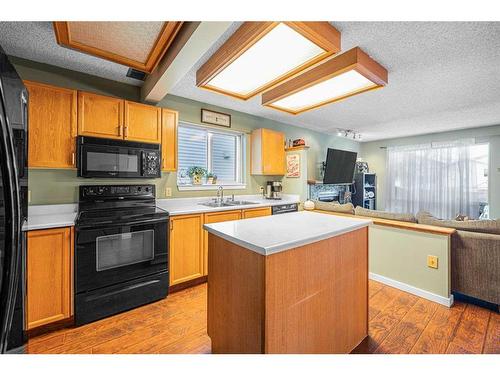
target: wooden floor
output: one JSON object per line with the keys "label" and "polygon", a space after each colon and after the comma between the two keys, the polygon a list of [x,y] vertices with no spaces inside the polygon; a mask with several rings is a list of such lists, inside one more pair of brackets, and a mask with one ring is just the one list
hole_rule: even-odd
{"label": "wooden floor", "polygon": [[[470,304],[456,303],[451,309],[384,285],[374,281],[370,281],[369,337],[353,352],[358,353],[500,353],[500,314]],[[210,340],[206,333],[206,300],[207,292],[206,283],[192,288],[169,295],[167,299],[81,327],[64,329],[30,339],[28,345],[28,353],[210,353],[211,347]]]}

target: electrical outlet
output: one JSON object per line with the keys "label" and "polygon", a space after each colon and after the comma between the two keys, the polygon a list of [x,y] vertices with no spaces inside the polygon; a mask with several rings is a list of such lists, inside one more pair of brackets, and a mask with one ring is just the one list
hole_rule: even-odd
{"label": "electrical outlet", "polygon": [[165,190],[165,196],[167,197],[171,197],[172,195],[172,189],[170,187],[166,187]]}
{"label": "electrical outlet", "polygon": [[28,203],[32,202],[31,201],[31,199],[32,193],[31,195],[31,190],[28,190]]}
{"label": "electrical outlet", "polygon": [[428,255],[427,260],[427,265],[428,267],[437,269],[438,267],[438,256]]}

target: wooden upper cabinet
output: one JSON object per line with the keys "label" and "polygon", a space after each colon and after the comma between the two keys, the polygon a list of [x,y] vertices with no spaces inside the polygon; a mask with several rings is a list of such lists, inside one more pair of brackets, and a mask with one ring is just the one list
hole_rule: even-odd
{"label": "wooden upper cabinet", "polygon": [[251,138],[251,174],[264,175],[285,175],[285,137],[284,133],[275,131],[268,129],[263,128],[252,131]]}
{"label": "wooden upper cabinet", "polygon": [[29,93],[29,128],[28,167],[33,168],[75,168],[75,154],[77,125],[77,91],[28,81],[24,81]]}
{"label": "wooden upper cabinet", "polygon": [[125,101],[124,113],[125,117],[124,125],[124,139],[134,141],[154,143],[161,143],[162,125],[162,108],[134,102]]}
{"label": "wooden upper cabinet", "polygon": [[120,99],[91,93],[85,92],[78,92],[78,134],[86,136],[108,138],[123,139],[124,123],[123,114],[124,116],[124,100]]}
{"label": "wooden upper cabinet", "polygon": [[27,237],[27,328],[30,329],[69,318],[72,314],[72,270],[73,248],[73,233],[71,227],[29,231]]}
{"label": "wooden upper cabinet", "polygon": [[196,214],[194,215],[186,215],[174,216],[170,218],[170,238],[169,261],[169,268],[170,286],[201,277],[203,274],[203,214]]}
{"label": "wooden upper cabinet", "polygon": [[179,112],[167,109],[162,109],[162,138],[161,142],[162,146],[162,171],[177,171],[177,139],[178,117],[178,113]]}

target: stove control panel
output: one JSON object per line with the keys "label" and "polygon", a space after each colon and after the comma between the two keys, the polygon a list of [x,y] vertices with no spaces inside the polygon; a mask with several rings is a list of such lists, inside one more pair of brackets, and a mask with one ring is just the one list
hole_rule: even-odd
{"label": "stove control panel", "polygon": [[110,199],[124,197],[155,197],[155,185],[87,185],[85,186],[80,186],[80,199],[88,200],[89,199],[110,198]]}

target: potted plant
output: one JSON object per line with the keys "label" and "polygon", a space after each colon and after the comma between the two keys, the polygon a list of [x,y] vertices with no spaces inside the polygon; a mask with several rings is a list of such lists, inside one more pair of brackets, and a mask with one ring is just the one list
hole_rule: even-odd
{"label": "potted plant", "polygon": [[207,183],[210,184],[216,184],[217,180],[217,176],[211,172],[209,174],[208,172],[207,179]]}
{"label": "potted plant", "polygon": [[202,178],[207,174],[207,170],[205,168],[197,166],[191,166],[188,170],[188,174],[192,181],[193,186],[194,185],[200,185],[202,182]]}

